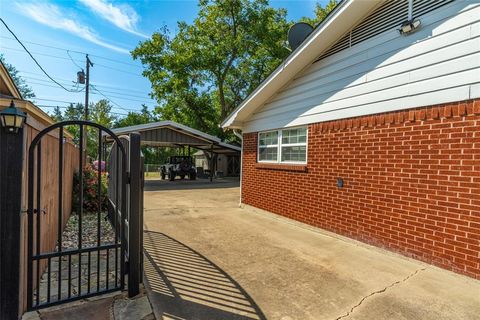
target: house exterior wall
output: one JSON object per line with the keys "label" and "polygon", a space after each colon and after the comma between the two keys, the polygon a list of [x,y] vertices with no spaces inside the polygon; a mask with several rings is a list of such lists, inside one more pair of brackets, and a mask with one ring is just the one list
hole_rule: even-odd
{"label": "house exterior wall", "polygon": [[405,109],[429,105],[480,98],[480,4],[475,1],[455,1],[420,17],[422,25],[419,30],[407,36],[400,35],[397,27],[316,62],[304,70],[283,89],[278,92],[243,124],[243,132],[253,132],[333,120]]}
{"label": "house exterior wall", "polygon": [[[466,101],[318,123],[308,125],[308,161],[306,165],[284,165],[257,163],[257,132],[245,133],[243,143],[242,203],[250,205],[439,266],[446,269],[480,279],[480,99]],[[344,178],[344,188],[337,187],[337,177]]]}

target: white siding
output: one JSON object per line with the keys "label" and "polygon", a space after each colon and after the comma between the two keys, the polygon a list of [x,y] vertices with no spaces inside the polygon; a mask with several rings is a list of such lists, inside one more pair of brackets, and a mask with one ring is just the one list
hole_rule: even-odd
{"label": "white siding", "polygon": [[312,64],[254,114],[244,125],[244,132],[250,132],[312,123],[442,103],[465,100],[480,97],[480,5],[474,1],[463,1],[459,0],[421,17],[422,26],[420,30],[408,36],[401,36],[396,28]]}

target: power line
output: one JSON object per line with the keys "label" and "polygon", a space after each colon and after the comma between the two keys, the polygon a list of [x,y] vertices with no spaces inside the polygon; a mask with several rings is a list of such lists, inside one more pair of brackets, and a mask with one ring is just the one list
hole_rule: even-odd
{"label": "power line", "polygon": [[[1,17],[0,20],[6,28],[13,36],[15,39],[22,47],[44,74],[53,82],[63,89],[68,92],[73,92],[77,93],[81,91],[68,89],[59,82],[49,75],[46,71],[35,58],[32,54],[18,38]],[[111,99],[96,87],[92,85],[93,89],[110,102],[119,108],[128,112],[129,110],[125,108],[116,102]],[[138,76],[137,74],[114,68],[100,64],[96,65],[121,72],[132,74]],[[65,103],[73,103],[66,101],[52,99],[48,99],[36,98],[38,100]],[[75,65],[81,69],[71,56],[68,49],[67,53],[70,59]],[[122,99],[146,103],[143,101],[135,100],[122,97]],[[66,58],[50,55],[44,54],[42,55],[50,56],[56,58],[64,59]],[[87,84],[84,89],[91,87]],[[11,50],[16,50],[15,48]],[[87,57],[88,60],[88,54]]]}
{"label": "power line", "polygon": [[145,67],[134,64],[117,60],[109,58],[96,55],[92,55],[93,57],[103,59],[107,61],[109,61],[121,64],[132,66],[143,70],[144,68]]}
{"label": "power line", "polygon": [[[126,94],[122,94],[122,96],[110,95],[110,97],[124,100],[136,102],[144,104],[153,104],[156,102],[151,99],[153,101],[148,101],[144,100],[145,97],[133,95]],[[32,81],[28,81],[27,84],[33,85],[31,84],[37,85],[54,88],[58,87],[54,86],[44,83],[40,83]],[[115,92],[106,90],[102,90],[103,92],[115,94],[120,94],[119,92]],[[76,91],[75,92],[79,93],[85,90],[85,86],[83,88]],[[99,95],[99,93],[92,92],[92,94]],[[140,99],[135,99],[129,98],[128,97],[138,98]],[[40,79],[36,81],[42,81]],[[91,88],[94,85],[90,85]],[[141,99],[143,100],[138,100]]]}
{"label": "power line", "polygon": [[23,43],[19,40],[15,34],[8,26],[2,18],[0,18],[0,20],[6,28],[14,37],[17,41],[24,49],[26,51],[36,64],[42,71],[47,77],[59,86],[68,92],[74,92],[76,91],[72,91],[66,88],[58,82],[51,77],[43,68],[28,50]]}
{"label": "power line", "polygon": [[36,97],[32,99],[35,100],[48,101],[61,103],[74,104],[80,103],[81,102],[76,102],[60,100],[53,99],[41,98]]}
{"label": "power line", "polygon": [[[101,87],[117,90],[122,91],[121,93],[125,92],[126,91],[137,92],[144,95],[144,91],[137,90],[129,88],[113,86],[95,84],[96,86]],[[35,75],[42,76],[43,76],[43,74],[26,71],[22,70],[17,70],[22,73]],[[23,78],[41,81],[50,82],[44,79],[40,79],[32,77],[26,76],[22,76]],[[68,82],[71,81],[71,80],[58,77],[54,77],[54,79]],[[154,99],[147,97],[149,99],[154,100]]]}
{"label": "power line", "polygon": [[[27,71],[21,70],[22,69],[17,69],[20,73],[31,74],[31,75],[44,76],[44,74]],[[68,79],[57,77],[55,75],[54,79],[63,81],[67,81],[68,82],[72,80],[70,79]],[[24,78],[29,78],[34,79],[33,77],[25,76],[21,76]],[[46,81],[48,80],[35,78],[35,80],[39,80]]]}
{"label": "power line", "polygon": [[113,101],[99,90],[94,86],[92,84],[92,88],[96,91],[106,99],[121,109],[122,109],[128,112],[128,110],[121,106],[117,103]]}
{"label": "power line", "polygon": [[[61,109],[65,109],[69,108],[66,106],[50,105],[37,105],[38,107],[45,108],[57,108],[57,107]],[[128,114],[115,112],[109,112],[112,114],[124,116],[128,116]]]}
{"label": "power line", "polygon": [[[128,74],[133,75],[140,78],[145,78],[140,74],[116,68],[107,65],[96,63],[95,64],[96,66],[100,66],[104,68]],[[78,66],[75,61],[80,62],[80,61],[69,58],[57,56],[55,55],[43,53],[32,51],[34,54],[42,56],[64,60],[70,60],[75,63],[74,64]],[[19,52],[23,52],[22,50],[14,48],[3,46],[2,49],[5,49]]]}
{"label": "power line", "polygon": [[[46,101],[59,103],[74,104],[81,104],[81,102],[77,102],[60,100],[53,99],[41,98],[35,97],[34,100],[37,100]],[[127,112],[139,112],[142,110],[134,109],[130,109],[124,108],[118,105],[117,104],[117,109],[119,108]],[[105,96],[107,100],[108,100],[112,103],[115,104],[114,102],[109,99]]]}
{"label": "power line", "polygon": [[99,66],[107,69],[114,70],[118,72],[120,72],[133,75],[141,78],[145,78],[141,75],[136,73],[131,72],[116,68],[101,64],[97,63],[96,62],[96,66]]}
{"label": "power line", "polygon": [[[33,85],[38,85],[46,87],[57,88],[59,87],[56,86],[43,83],[39,83],[28,81],[27,84],[30,85],[35,84]],[[84,91],[85,89],[85,87],[84,87],[80,89],[77,88],[79,87],[76,87],[77,89],[76,93],[80,93]]]}
{"label": "power line", "polygon": [[[154,103],[156,102],[152,99],[146,97],[121,93],[123,95],[121,96],[110,96],[112,97],[126,100],[131,101],[145,103]],[[51,85],[45,83],[48,81],[44,81],[44,83],[40,83],[32,81],[28,81],[27,84],[31,85],[32,84],[37,85],[54,88],[58,87]],[[103,92],[115,94],[120,94],[119,92],[104,90],[102,88]],[[148,101],[135,99],[125,98],[124,96],[142,99],[149,99],[153,101]],[[77,92],[80,92],[85,91],[85,87],[84,87]],[[42,81],[44,80],[38,79],[36,80],[38,81]],[[91,94],[95,94],[97,93],[93,93]]]}
{"label": "power line", "polygon": [[[65,57],[58,56],[50,54],[33,51],[29,51],[33,54],[35,54],[41,56],[49,57],[57,59],[66,60],[70,60],[69,58]],[[6,46],[2,46],[2,49],[10,50],[12,51],[19,52],[27,54],[24,50],[15,48],[13,48]]]}
{"label": "power line", "polygon": [[[102,59],[116,63],[128,65],[138,68],[142,68],[144,67],[135,64],[122,61],[99,55],[91,54],[85,52],[68,49],[55,46],[47,45],[29,41],[23,40],[22,39],[23,42],[43,47],[53,49],[64,51],[69,51],[73,53],[83,54],[84,55],[89,54],[90,56]],[[5,36],[0,36],[2,38],[13,40],[15,39]]]}
{"label": "power line", "polygon": [[83,70],[83,68],[77,64],[73,58],[71,56],[69,52],[69,50],[65,51],[67,52],[67,54],[74,65],[76,66],[81,70]]}
{"label": "power line", "polygon": [[[136,99],[128,98],[130,97],[143,99],[144,97],[126,94],[121,95],[123,96],[110,95],[110,98],[115,98],[139,103],[144,104],[150,106],[152,106],[152,104],[155,104],[155,101],[149,101]],[[33,82],[28,80],[28,84],[32,84],[37,85],[54,88],[58,88],[55,86],[49,85],[49,84]],[[108,91],[104,90],[103,92],[116,94],[120,94],[118,92]],[[85,90],[85,86],[83,88],[75,92],[79,93]],[[96,92],[92,92],[92,94],[96,95],[100,95],[104,96],[101,94]],[[133,109],[127,109],[130,110],[135,110]]]}
{"label": "power line", "polygon": [[[120,94],[123,96],[127,96],[148,100],[152,100],[153,103],[154,101],[155,100],[145,95],[139,95],[124,93],[124,90],[128,90],[127,88],[121,89],[123,88],[116,89],[123,92],[110,91],[101,89],[104,92],[116,94]],[[28,80],[26,84],[34,84],[52,87],[57,87],[44,84],[45,83],[50,83],[50,81],[33,77],[23,76],[23,78]],[[64,82],[63,85],[68,85],[68,84]],[[39,81],[40,83],[36,82],[34,81]],[[82,91],[84,90],[83,88]]]}
{"label": "power line", "polygon": [[[149,103],[153,103],[152,102],[148,102],[143,100],[132,99],[119,96],[109,95],[110,97],[118,99],[122,99],[127,101],[131,101],[145,104]],[[92,92],[92,94],[98,95],[98,93]],[[102,94],[101,92],[100,95],[104,96],[103,92]],[[108,91],[103,91],[106,92]]]}

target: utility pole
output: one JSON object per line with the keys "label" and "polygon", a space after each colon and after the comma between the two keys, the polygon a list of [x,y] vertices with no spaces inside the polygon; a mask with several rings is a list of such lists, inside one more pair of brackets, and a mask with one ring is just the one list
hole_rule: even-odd
{"label": "utility pole", "polygon": [[[89,120],[89,83],[90,75],[89,71],[91,65],[93,68],[93,64],[89,58],[88,54],[86,54],[86,77],[85,81],[86,85],[85,90],[85,95],[84,116],[84,120],[87,121]],[[88,127],[86,127],[84,131],[83,142],[83,151],[82,149],[83,154],[82,159],[83,157],[83,165],[86,166],[87,162],[87,157]]]}
{"label": "utility pole", "polygon": [[86,78],[85,97],[85,104],[84,109],[85,107],[85,112],[84,117],[87,122],[89,118],[89,77],[90,79],[89,72],[90,66],[94,67],[93,66],[93,64],[89,58],[88,53],[86,56]]}

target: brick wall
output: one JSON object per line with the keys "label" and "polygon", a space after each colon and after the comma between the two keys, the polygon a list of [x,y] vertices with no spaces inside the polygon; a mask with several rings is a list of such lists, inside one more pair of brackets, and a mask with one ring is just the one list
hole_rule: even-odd
{"label": "brick wall", "polygon": [[[257,133],[244,134],[242,202],[263,209],[346,236],[381,247],[475,278],[480,279],[480,100],[464,102],[314,124],[308,126],[308,162],[307,166],[269,165],[256,163],[257,143]],[[344,178],[344,187],[340,189],[336,185],[337,177]]]}

